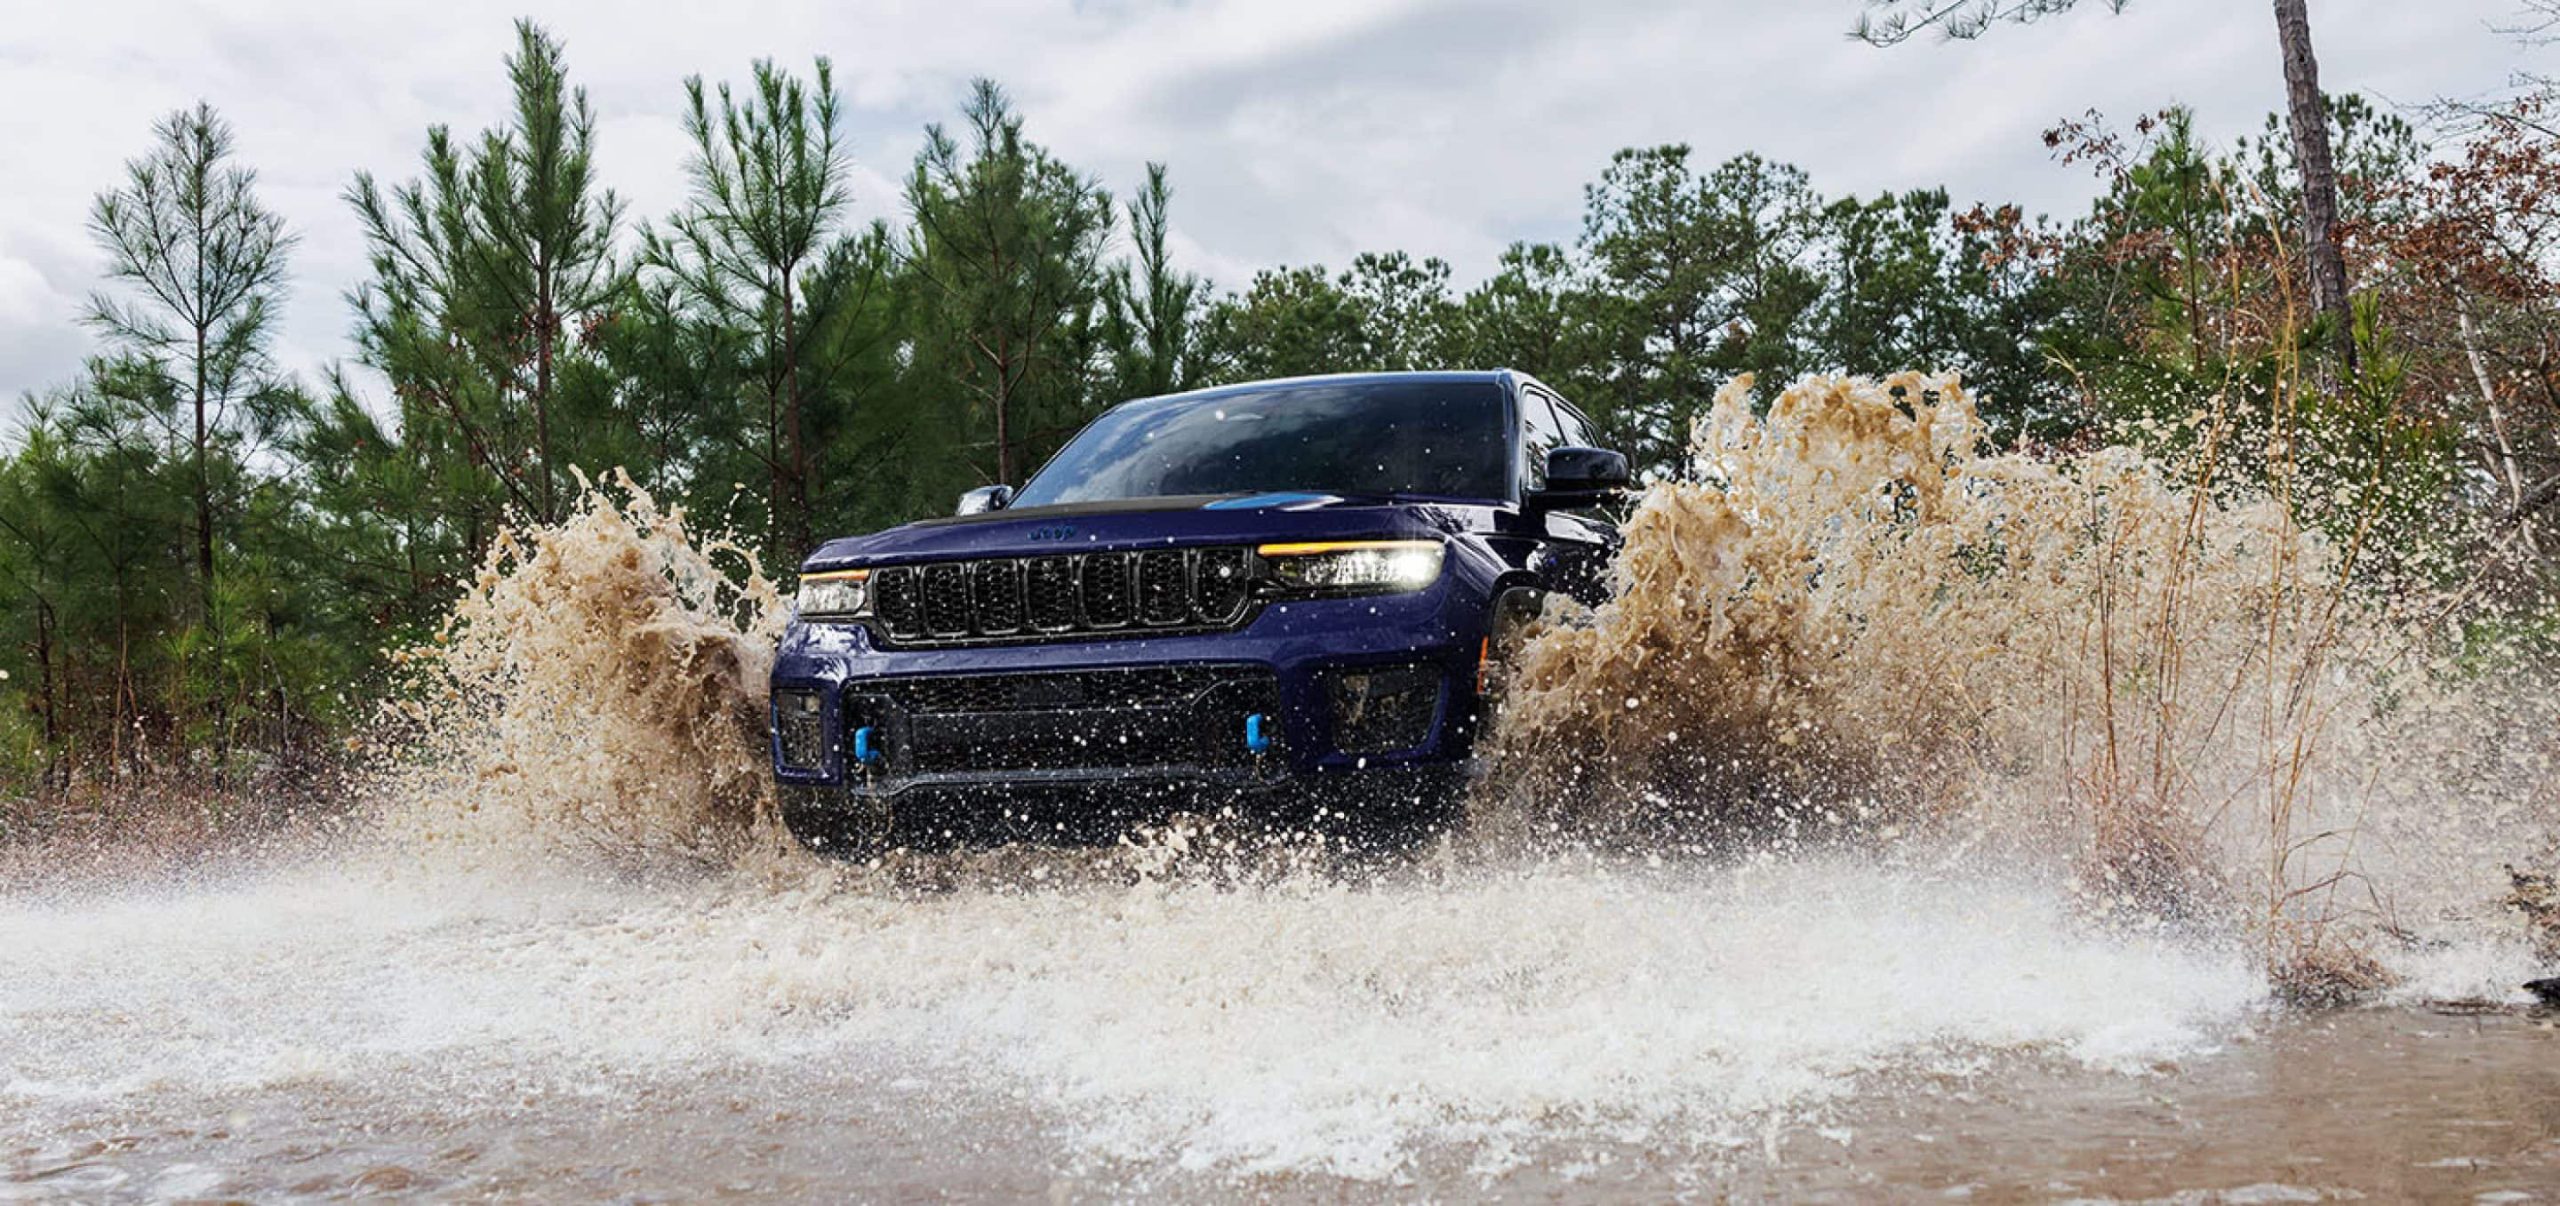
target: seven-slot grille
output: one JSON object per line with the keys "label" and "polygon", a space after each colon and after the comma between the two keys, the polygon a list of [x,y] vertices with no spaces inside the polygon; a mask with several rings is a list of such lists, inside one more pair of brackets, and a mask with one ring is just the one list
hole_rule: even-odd
{"label": "seven-slot grille", "polygon": [[1250,609],[1251,553],[1240,546],[989,559],[881,568],[871,576],[874,607],[884,635],[892,645],[958,644],[1033,640],[1109,633],[1198,631],[1231,628],[1245,620]]}

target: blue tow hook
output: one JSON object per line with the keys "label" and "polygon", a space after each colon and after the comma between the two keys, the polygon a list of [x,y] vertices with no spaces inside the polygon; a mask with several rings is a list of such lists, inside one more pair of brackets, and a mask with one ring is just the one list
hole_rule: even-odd
{"label": "blue tow hook", "polygon": [[1268,752],[1272,744],[1272,740],[1267,717],[1259,712],[1247,715],[1245,726],[1245,747],[1250,753],[1260,754]]}
{"label": "blue tow hook", "polygon": [[853,736],[853,753],[856,761],[865,764],[874,764],[883,760],[884,755],[878,743],[874,726],[861,726],[856,729]]}

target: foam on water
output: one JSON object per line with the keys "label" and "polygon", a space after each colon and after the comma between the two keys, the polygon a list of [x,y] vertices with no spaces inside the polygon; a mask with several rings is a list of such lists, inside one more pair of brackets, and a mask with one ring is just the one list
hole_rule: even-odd
{"label": "foam on water", "polygon": [[1738,1144],[1774,1125],[1802,1123],[1873,1074],[1960,1075],[1994,1052],[2028,1052],[2131,1071],[2211,1047],[2250,1016],[2264,982],[2238,954],[2085,929],[2050,889],[1854,858],[1651,869],[1584,862],[1446,869],[1358,884],[1301,876],[1262,886],[1084,881],[1036,891],[989,883],[923,896],[854,888],[826,876],[779,884],[733,878],[646,890],[575,878],[545,884],[360,860],[312,865],[201,893],[0,907],[0,1094],[30,1101],[296,1081],[422,1082],[466,1097],[526,1081],[601,1089],[624,1073],[738,1063],[827,1065],[899,1051],[950,1083],[1025,1099],[1093,1155],[1225,1170],[1319,1170],[1364,1177],[1392,1175],[1418,1145],[1479,1144],[1494,1162],[1522,1136],[1605,1132],[1678,1146]]}

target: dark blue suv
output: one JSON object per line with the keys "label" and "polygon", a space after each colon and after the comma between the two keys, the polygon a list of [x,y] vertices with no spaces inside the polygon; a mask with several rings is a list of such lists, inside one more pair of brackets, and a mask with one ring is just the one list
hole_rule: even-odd
{"label": "dark blue suv", "polygon": [[860,856],[917,822],[938,833],[953,815],[1025,821],[1040,829],[1209,802],[1358,822],[1434,815],[1458,800],[1504,647],[1551,591],[1597,603],[1618,534],[1594,509],[1627,484],[1626,458],[1592,447],[1586,419],[1553,391],[1521,373],[1500,371],[1347,375],[1252,383],[1129,402],[1097,418],[1018,491],[998,484],[963,496],[959,514],[827,543],[806,561],[772,678],[772,754],[787,825],[819,852]]}

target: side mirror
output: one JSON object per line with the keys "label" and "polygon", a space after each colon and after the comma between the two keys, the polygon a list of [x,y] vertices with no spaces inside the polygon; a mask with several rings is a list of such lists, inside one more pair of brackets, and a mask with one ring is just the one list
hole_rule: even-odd
{"label": "side mirror", "polygon": [[999,484],[972,489],[963,493],[959,498],[955,513],[961,517],[1003,510],[1012,502],[1015,492],[1011,486]]}
{"label": "side mirror", "polygon": [[1565,446],[1551,449],[1546,453],[1546,486],[1530,495],[1528,500],[1532,506],[1551,508],[1583,506],[1597,503],[1626,488],[1631,480],[1627,457],[1616,451],[1585,447]]}

